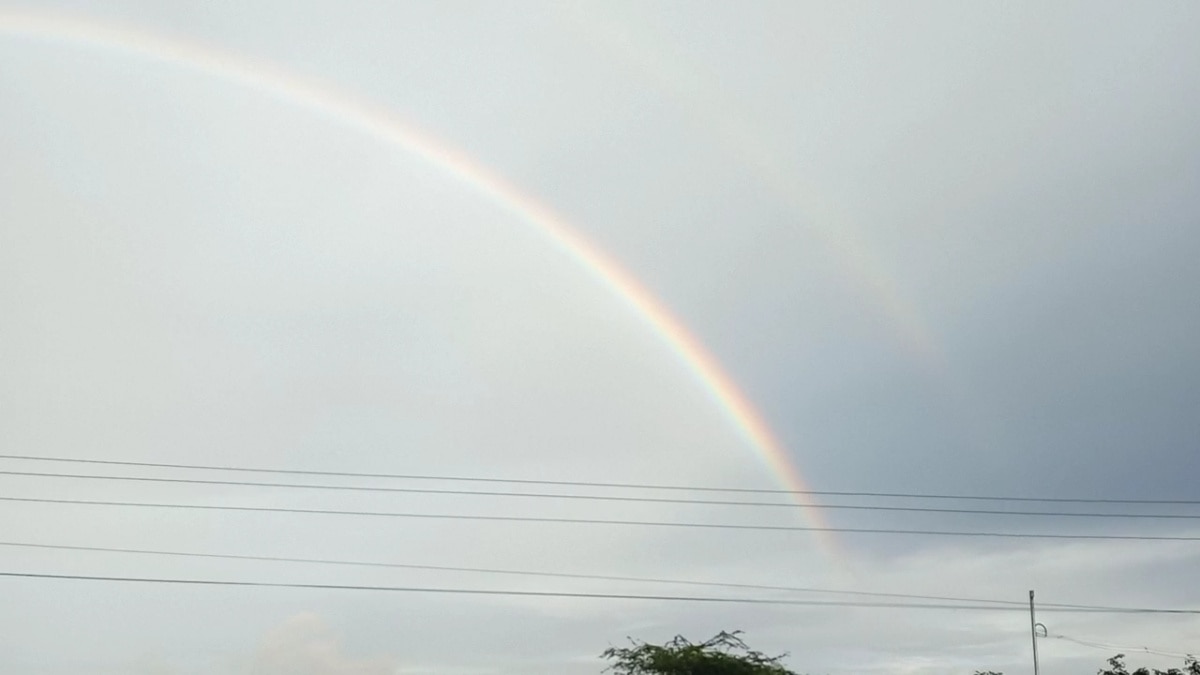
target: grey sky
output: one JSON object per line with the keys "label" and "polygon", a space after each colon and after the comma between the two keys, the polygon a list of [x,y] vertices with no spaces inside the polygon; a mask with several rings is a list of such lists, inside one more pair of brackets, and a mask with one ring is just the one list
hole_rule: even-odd
{"label": "grey sky", "polygon": [[[758,406],[814,489],[1193,499],[1200,462],[1200,312],[1197,308],[1200,184],[1200,9],[1193,3],[286,3],[0,2],[0,453],[381,472],[778,487],[766,464],[677,358],[619,299],[530,225],[427,161],[275,97],[175,64],[11,31],[13,11],[29,10],[191,40],[333,84],[409,119],[550,206],[631,271],[693,330]],[[598,673],[598,652],[628,635],[655,640],[743,627],[756,648],[788,652],[798,672],[954,673],[1028,669],[1028,617],[1018,612],[699,605],[647,602],[155,586],[2,579],[0,671],[181,674]],[[1166,607],[1200,606],[1197,542],[988,540],[842,535],[834,558],[809,534],[174,511],[6,502],[0,509],[0,541],[507,568],[1022,600],[1031,587],[1049,602]],[[804,524],[788,510],[167,486],[0,476],[2,496],[645,520]],[[63,552],[0,547],[0,571],[615,593],[746,594],[645,584]],[[1200,536],[1193,523],[829,511],[834,526]],[[1050,632],[1110,644],[1198,652],[1196,617],[1046,614]],[[1060,640],[1044,642],[1045,673],[1096,668],[1109,653]],[[65,465],[4,461],[1,470],[64,470]]]}

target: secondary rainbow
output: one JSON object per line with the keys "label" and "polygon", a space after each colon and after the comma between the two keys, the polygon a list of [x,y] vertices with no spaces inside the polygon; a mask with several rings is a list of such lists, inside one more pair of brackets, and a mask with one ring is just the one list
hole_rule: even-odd
{"label": "secondary rainbow", "polygon": [[932,371],[945,375],[944,353],[916,305],[903,289],[856,222],[837,209],[796,170],[796,158],[781,154],[781,143],[763,132],[744,111],[737,98],[730,95],[678,41],[678,35],[655,27],[654,22],[639,20],[636,16],[620,17],[621,11],[612,4],[552,4],[550,15],[560,19],[564,29],[577,34],[675,100],[679,110],[699,124],[709,142],[721,148],[739,170],[756,179],[777,204],[791,214],[794,226],[803,230],[823,246],[846,273],[844,278],[855,284],[887,320],[893,337],[904,347],[910,357],[925,364]]}
{"label": "secondary rainbow", "polygon": [[[541,230],[552,243],[572,257],[623,300],[649,325],[706,390],[757,451],[785,487],[796,492],[795,497],[812,526],[824,527],[824,520],[802,476],[760,413],[707,349],[670,310],[609,255],[591,243],[550,208],[469,157],[410,124],[386,108],[329,85],[258,60],[254,60],[187,39],[67,15],[20,11],[0,11],[0,34],[70,43],[114,50],[195,70],[271,96],[321,115],[414,154],[476,190],[500,208],[518,216]],[[829,555],[838,552],[831,533],[815,532],[815,537]]]}

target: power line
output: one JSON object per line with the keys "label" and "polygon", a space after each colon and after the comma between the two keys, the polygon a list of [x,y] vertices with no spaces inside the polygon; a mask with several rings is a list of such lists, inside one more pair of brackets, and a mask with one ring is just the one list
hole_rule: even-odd
{"label": "power line", "polygon": [[594,574],[535,571],[489,568],[397,563],[389,562],[341,560],[174,551],[15,542],[0,541],[0,546],[40,549],[152,555],[180,557],[351,566],[437,571],[464,572],[488,574],[573,579],[684,585],[689,586],[800,593],[812,593],[972,603],[989,603],[1022,607],[1025,603],[1017,601],[896,593],[860,591],[851,590],[704,581]]}
{"label": "power line", "polygon": [[[961,603],[990,604],[1015,607],[1025,610],[1025,601],[853,590],[705,581],[662,578],[520,570],[371,561],[328,559],[173,551],[127,548],[0,541],[0,546],[37,549],[97,552],[227,560],[278,562],[308,564],[460,572],[533,577],[666,584],[746,590],[759,590],[796,593],[813,593]],[[1049,609],[1127,612],[1144,611],[1137,608],[1063,603],[1041,603],[1039,607]]]}
{"label": "power line", "polygon": [[1199,536],[1159,535],[1124,535],[963,531],[908,529],[794,526],[774,525],[651,521],[555,517],[394,512],[247,506],[158,503],[14,497],[0,495],[0,501],[74,505],[157,508],[249,512],[334,515],[474,521],[637,526],[791,532],[834,532],[843,533],[942,536],[1082,540],[1175,541],[1200,541]]}
{"label": "power line", "polygon": [[0,454],[0,459],[153,468],[318,476],[357,478],[536,485],[674,491],[712,492],[725,493],[832,496],[921,499],[1100,504],[1200,505],[1200,500],[1086,498],[1000,496],[925,493],[850,491],[793,490],[615,482],[521,479],[467,476],[329,471],[151,462],[32,456],[28,455]]}
{"label": "power line", "polygon": [[1200,514],[1152,514],[1034,511],[1014,511],[979,509],[832,504],[804,505],[792,502],[757,502],[701,499],[523,492],[377,486],[356,486],[184,478],[81,474],[0,470],[0,475],[52,478],[181,484],[256,487],[413,494],[555,499],[636,503],[654,503],[723,506],[805,508],[845,510],[1040,517],[1115,518],[1120,519],[1169,519],[1200,520]]}
{"label": "power line", "polygon": [[415,593],[560,598],[633,600],[772,605],[929,609],[964,609],[975,610],[1020,611],[1019,607],[956,605],[943,605],[920,603],[863,602],[832,600],[798,600],[709,596],[683,596],[546,591],[528,591],[463,588],[325,584],[169,578],[125,577],[90,575],[75,575],[20,572],[0,572],[1,577],[141,583],[153,583],[193,585],[306,589],[317,590],[344,590]]}
{"label": "power line", "polygon": [[[835,600],[799,600],[706,596],[688,596],[508,590],[465,588],[356,585],[169,578],[105,576],[97,575],[57,574],[25,572],[0,572],[0,577],[54,580],[73,580],[130,583],[153,583],[187,585],[365,591],[439,594],[561,598],[634,600],[736,604],[833,607],[851,607],[991,611],[1023,611],[1022,607],[891,602],[870,602]],[[1073,613],[1168,614],[1200,614],[1200,610],[1130,608],[1126,609],[1059,609],[1056,611]]]}
{"label": "power line", "polygon": [[1125,647],[1106,643],[1086,641],[1060,634],[1049,635],[1049,637],[1063,640],[1087,647],[1099,649],[1107,651],[1115,651],[1123,653],[1137,652],[1177,658],[1192,658],[1193,654],[1181,652],[1170,652],[1151,649],[1147,647]]}

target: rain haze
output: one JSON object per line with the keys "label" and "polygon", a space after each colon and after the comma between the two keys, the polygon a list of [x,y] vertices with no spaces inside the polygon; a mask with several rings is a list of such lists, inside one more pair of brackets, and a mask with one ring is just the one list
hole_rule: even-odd
{"label": "rain haze", "polygon": [[[1120,650],[1136,664],[1167,668],[1200,651],[1200,303],[1200,3],[452,2],[112,2],[0,3],[0,672],[57,675],[599,674],[607,646],[736,630],[801,674],[1030,672],[1029,589],[1038,591],[1042,673],[1092,672]],[[1053,603],[1187,612],[1063,611]]]}

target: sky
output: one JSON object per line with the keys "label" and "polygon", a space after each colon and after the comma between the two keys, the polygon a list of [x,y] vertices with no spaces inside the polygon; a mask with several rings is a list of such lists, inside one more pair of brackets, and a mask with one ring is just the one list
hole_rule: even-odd
{"label": "sky", "polygon": [[[1200,460],[1200,305],[1200,125],[1200,7],[1194,3],[416,2],[0,2],[0,455],[385,474],[827,491],[1126,500],[1195,500]],[[21,673],[179,675],[598,674],[607,646],[743,629],[748,643],[811,675],[863,672],[915,675],[1032,670],[1027,592],[1045,603],[1200,609],[1200,511],[1194,506],[813,497],[823,505],[1193,516],[1150,519],[800,508],[786,496],[223,472],[1,458],[0,573],[277,583],[275,588],[0,576],[0,671]],[[1180,653],[1200,653],[1200,615],[1053,612],[1040,610],[1042,673],[1088,672],[1121,650],[1137,665],[1181,666]],[[576,578],[39,548],[29,545],[112,548],[699,581],[1009,601],[1002,610],[845,606],[890,598]],[[768,502],[780,507],[333,490],[65,477],[60,474]],[[787,530],[809,527],[1178,538],[1140,540],[976,537]],[[15,498],[465,516],[458,519],[11,501]],[[296,588],[287,584],[659,596],[645,599]],[[758,530],[476,519],[480,516],[773,526]],[[660,596],[821,601],[827,606],[665,600]]]}

